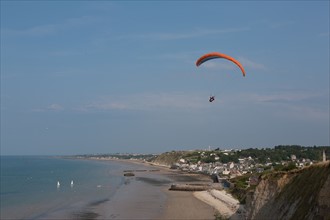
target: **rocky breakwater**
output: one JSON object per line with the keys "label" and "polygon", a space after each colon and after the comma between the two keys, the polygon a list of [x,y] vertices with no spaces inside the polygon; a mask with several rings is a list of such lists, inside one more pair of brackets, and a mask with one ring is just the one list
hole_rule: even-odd
{"label": "rocky breakwater", "polygon": [[330,220],[330,162],[324,162],[303,169],[286,172],[276,172],[263,175],[255,190],[247,195],[246,200],[247,219],[311,219]]}
{"label": "rocky breakwater", "polygon": [[187,184],[171,184],[169,190],[186,191],[200,191],[213,190],[215,189],[220,190],[223,188],[218,184],[211,183],[207,184],[194,183],[190,184],[186,183]]}

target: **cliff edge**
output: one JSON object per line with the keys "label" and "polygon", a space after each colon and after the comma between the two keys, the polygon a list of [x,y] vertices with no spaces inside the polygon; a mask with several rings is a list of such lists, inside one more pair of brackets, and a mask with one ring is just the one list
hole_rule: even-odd
{"label": "cliff edge", "polygon": [[259,183],[254,192],[249,192],[246,199],[247,219],[280,219],[282,220],[287,219],[330,220],[330,162],[325,162],[310,166],[300,170],[295,170],[287,172],[276,172],[263,175]]}

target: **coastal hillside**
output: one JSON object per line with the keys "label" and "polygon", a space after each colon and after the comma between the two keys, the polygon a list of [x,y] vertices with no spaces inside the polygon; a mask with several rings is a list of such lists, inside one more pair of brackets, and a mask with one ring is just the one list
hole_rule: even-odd
{"label": "coastal hillside", "polygon": [[248,215],[248,219],[321,219],[327,220],[330,219],[330,162],[323,162],[303,169],[286,172],[275,172],[263,175],[260,182],[257,186],[254,192],[250,192],[246,199],[246,206]]}
{"label": "coastal hillside", "polygon": [[[289,161],[282,169],[278,169],[279,164],[272,169],[265,170],[262,173],[258,172],[249,173],[245,175],[241,175],[230,179],[232,187],[229,191],[243,204],[245,204],[246,215],[247,219],[274,219],[272,220],[283,219],[330,220],[330,162],[316,162],[312,165],[307,165],[298,169],[295,163]],[[174,151],[161,154],[152,160],[152,163],[159,165],[170,167],[177,165],[182,169],[184,163],[190,163],[191,171],[195,167],[194,163],[197,161],[209,160],[208,155],[213,156],[217,152],[188,151]],[[233,155],[227,154],[220,152],[228,157]],[[206,163],[206,167],[210,169],[210,164]],[[221,167],[221,163],[218,163],[217,168]],[[221,159],[222,154],[217,156]],[[203,168],[203,161],[200,166]],[[218,172],[219,176],[223,172]],[[205,172],[210,170],[206,168]]]}
{"label": "coastal hillside", "polygon": [[171,152],[166,152],[159,155],[154,159],[151,162],[158,165],[170,167],[174,164],[178,162],[187,152],[181,151],[173,151]]}

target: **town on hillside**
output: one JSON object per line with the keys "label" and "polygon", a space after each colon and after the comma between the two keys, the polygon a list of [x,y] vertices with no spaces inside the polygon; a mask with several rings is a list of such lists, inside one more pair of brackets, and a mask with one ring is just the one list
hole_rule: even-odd
{"label": "town on hillside", "polygon": [[[197,172],[211,175],[215,175],[219,178],[226,179],[230,179],[247,174],[263,173],[269,171],[285,171],[302,168],[329,159],[330,155],[330,146],[319,146],[307,147],[296,145],[280,145],[273,148],[259,148],[221,150],[220,148],[211,149],[211,146],[207,149],[203,150],[175,151],[167,152],[158,155],[156,154],[124,154],[120,153],[112,154],[78,155],[75,157],[79,158],[100,159],[104,160],[111,159],[123,159],[138,160],[148,162],[159,165],[164,165],[174,169],[190,172]],[[251,184],[253,181],[252,177]]]}

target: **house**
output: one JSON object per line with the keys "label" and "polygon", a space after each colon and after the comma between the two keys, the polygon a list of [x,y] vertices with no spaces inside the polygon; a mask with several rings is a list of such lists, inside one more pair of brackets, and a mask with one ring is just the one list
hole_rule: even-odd
{"label": "house", "polygon": [[229,169],[233,169],[235,165],[232,161],[230,164],[229,162]]}
{"label": "house", "polygon": [[224,172],[223,170],[222,173],[224,175],[229,175],[230,173],[230,171],[225,168]]}
{"label": "house", "polygon": [[182,158],[178,161],[181,163],[186,163],[185,159]]}

